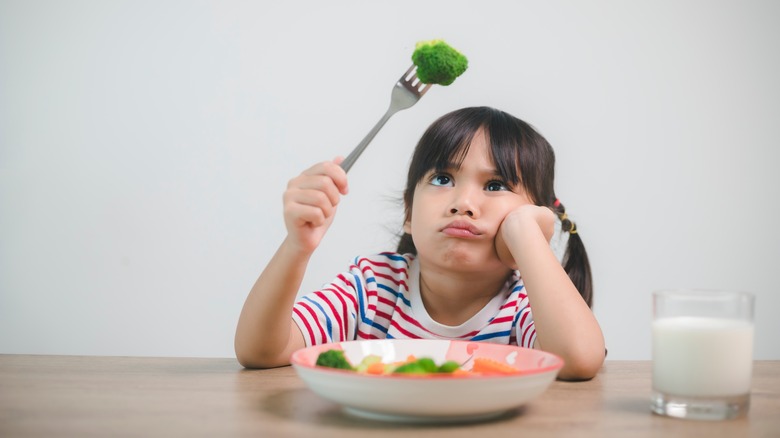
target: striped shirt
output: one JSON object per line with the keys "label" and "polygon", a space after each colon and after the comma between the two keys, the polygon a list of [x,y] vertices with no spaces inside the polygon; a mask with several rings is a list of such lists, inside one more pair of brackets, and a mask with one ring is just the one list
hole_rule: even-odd
{"label": "striped shirt", "polygon": [[458,326],[449,326],[437,323],[428,314],[422,302],[419,285],[419,262],[411,254],[382,253],[374,255],[355,258],[348,271],[338,275],[332,283],[324,285],[321,290],[312,292],[300,297],[293,307],[293,319],[302,332],[307,346],[333,342],[374,339],[438,339],[484,341],[532,348],[536,337],[536,333],[528,300],[519,272],[515,271],[503,288],[488,304],[469,320]]}

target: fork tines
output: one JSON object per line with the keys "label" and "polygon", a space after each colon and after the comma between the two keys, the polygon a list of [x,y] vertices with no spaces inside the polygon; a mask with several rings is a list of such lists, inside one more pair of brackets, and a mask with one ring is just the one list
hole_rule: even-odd
{"label": "fork tines", "polygon": [[419,96],[424,95],[431,86],[431,84],[426,84],[422,82],[418,79],[416,74],[417,70],[417,66],[413,63],[412,65],[401,78],[399,82],[403,84],[405,88]]}

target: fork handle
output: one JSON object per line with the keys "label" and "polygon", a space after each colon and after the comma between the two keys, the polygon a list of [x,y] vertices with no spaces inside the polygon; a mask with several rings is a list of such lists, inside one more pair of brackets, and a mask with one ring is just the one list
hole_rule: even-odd
{"label": "fork handle", "polygon": [[368,145],[380,130],[395,112],[391,109],[388,109],[382,117],[357,146],[352,151],[340,165],[343,168],[345,172],[348,172]]}

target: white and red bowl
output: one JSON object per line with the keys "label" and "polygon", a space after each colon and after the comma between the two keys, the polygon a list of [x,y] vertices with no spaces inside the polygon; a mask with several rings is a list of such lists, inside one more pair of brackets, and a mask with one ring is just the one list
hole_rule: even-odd
{"label": "white and red bowl", "polygon": [[[301,349],[292,355],[291,362],[297,373],[313,392],[342,406],[353,415],[383,420],[420,422],[467,421],[490,418],[522,406],[545,391],[555,379],[564,361],[554,354],[521,347],[478,342],[439,340],[367,340],[325,344]],[[319,354],[330,349],[343,350],[347,359],[353,364],[357,364],[367,355],[378,355],[387,363],[405,360],[410,355],[420,358],[429,357],[439,364],[447,360],[466,362],[464,369],[468,370],[472,362],[469,358],[486,357],[515,368],[519,373],[500,375],[440,374],[417,376],[396,374],[386,375],[372,375],[314,365]]]}

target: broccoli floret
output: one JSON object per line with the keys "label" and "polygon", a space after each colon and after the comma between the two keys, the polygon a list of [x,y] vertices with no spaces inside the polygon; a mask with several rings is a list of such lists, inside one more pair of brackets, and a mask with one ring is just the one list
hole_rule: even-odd
{"label": "broccoli floret", "polygon": [[348,370],[354,370],[354,367],[349,362],[344,355],[344,351],[332,349],[324,352],[319,355],[316,361],[316,365],[319,366],[334,368]]}
{"label": "broccoli floret", "polygon": [[422,83],[431,84],[449,85],[454,82],[456,78],[465,72],[468,66],[468,61],[466,57],[442,40],[419,41],[412,56],[412,61],[417,67],[417,77]]}
{"label": "broccoli floret", "polygon": [[429,358],[422,358],[415,361],[409,362],[401,365],[392,372],[396,373],[419,374],[424,374],[433,373],[437,372],[438,368],[433,360]]}
{"label": "broccoli floret", "polygon": [[461,368],[459,363],[455,361],[450,360],[443,363],[443,364],[439,366],[437,372],[440,373],[452,373]]}

